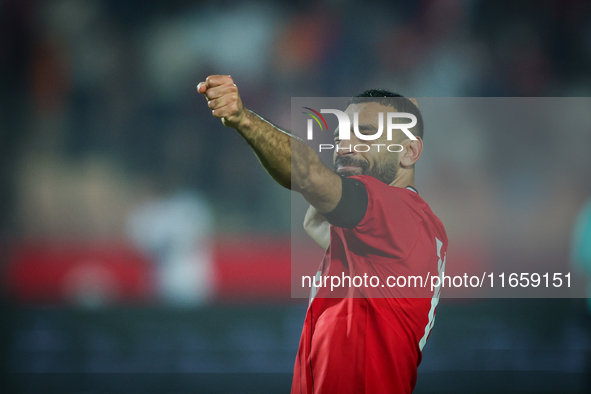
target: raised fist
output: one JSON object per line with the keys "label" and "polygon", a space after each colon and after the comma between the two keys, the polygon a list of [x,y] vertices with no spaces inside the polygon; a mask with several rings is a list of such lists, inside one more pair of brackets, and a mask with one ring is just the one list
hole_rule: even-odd
{"label": "raised fist", "polygon": [[213,75],[207,77],[205,82],[200,82],[197,86],[197,91],[206,97],[209,107],[212,111],[213,116],[220,118],[225,126],[234,128],[238,128],[245,115],[244,108],[238,92],[238,89],[230,75]]}

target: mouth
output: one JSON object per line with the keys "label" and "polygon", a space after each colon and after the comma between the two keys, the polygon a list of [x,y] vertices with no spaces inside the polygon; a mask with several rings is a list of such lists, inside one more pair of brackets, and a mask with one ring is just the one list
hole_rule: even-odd
{"label": "mouth", "polygon": [[351,171],[356,169],[360,169],[362,167],[349,165],[341,166],[340,164],[337,168],[338,171]]}

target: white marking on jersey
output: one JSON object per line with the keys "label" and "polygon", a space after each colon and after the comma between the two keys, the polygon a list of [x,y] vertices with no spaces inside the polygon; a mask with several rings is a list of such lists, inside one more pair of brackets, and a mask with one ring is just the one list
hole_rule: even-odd
{"label": "white marking on jersey", "polygon": [[435,310],[439,300],[441,290],[441,286],[443,279],[445,269],[446,255],[442,258],[441,254],[441,250],[443,243],[439,239],[435,238],[437,247],[438,265],[438,275],[440,279],[439,284],[435,289],[433,296],[431,300],[431,305],[429,313],[429,320],[425,328],[425,332],[419,343],[419,347],[421,352],[426,342],[430,332],[434,324],[435,318]]}

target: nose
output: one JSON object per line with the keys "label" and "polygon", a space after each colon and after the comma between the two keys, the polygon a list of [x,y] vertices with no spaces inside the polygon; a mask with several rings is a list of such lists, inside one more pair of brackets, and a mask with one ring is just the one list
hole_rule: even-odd
{"label": "nose", "polygon": [[336,145],[335,149],[338,156],[354,156],[356,153],[353,148],[353,143],[349,140],[342,140]]}

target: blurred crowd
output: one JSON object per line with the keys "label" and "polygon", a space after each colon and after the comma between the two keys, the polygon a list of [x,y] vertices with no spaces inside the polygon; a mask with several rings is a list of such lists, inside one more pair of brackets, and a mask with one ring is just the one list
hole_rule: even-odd
{"label": "blurred crowd", "polygon": [[[233,75],[246,105],[287,129],[290,124],[290,97],[319,96],[349,96],[370,87],[381,87],[418,97],[477,96],[590,96],[591,92],[591,3],[584,1],[495,2],[491,1],[399,1],[359,3],[347,0],[295,2],[234,1],[186,2],[90,0],[5,0],[0,3],[0,70],[2,83],[0,113],[1,180],[0,208],[3,235],[47,236],[68,235],[112,236],[126,231],[126,219],[140,201],[166,197],[186,188],[202,195],[214,212],[216,231],[289,231],[289,193],[273,185],[240,138],[211,117],[195,85],[213,72]],[[427,140],[433,125],[427,125]]]}

